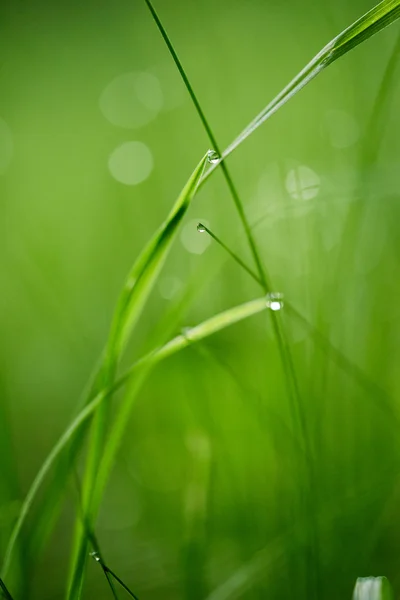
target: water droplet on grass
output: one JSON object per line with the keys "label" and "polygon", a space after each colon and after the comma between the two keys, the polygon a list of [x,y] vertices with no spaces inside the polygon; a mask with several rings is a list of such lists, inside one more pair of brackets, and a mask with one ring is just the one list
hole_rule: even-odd
{"label": "water droplet on grass", "polygon": [[100,557],[98,553],[94,551],[95,552],[90,552],[90,556],[97,562],[100,562]]}
{"label": "water droplet on grass", "polygon": [[278,311],[282,309],[284,305],[283,300],[283,294],[281,293],[269,293],[267,296],[267,307],[274,311]]}
{"label": "water droplet on grass", "polygon": [[206,228],[205,227],[202,223],[198,223],[197,226],[197,230],[199,233],[203,233],[206,232]]}
{"label": "water droplet on grass", "polygon": [[219,156],[217,152],[213,150],[209,150],[207,155],[208,159],[208,162],[212,164],[215,164],[219,162]]}

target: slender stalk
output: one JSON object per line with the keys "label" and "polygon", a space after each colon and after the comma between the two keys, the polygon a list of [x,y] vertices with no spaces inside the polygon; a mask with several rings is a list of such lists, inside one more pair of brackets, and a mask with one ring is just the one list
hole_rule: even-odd
{"label": "slender stalk", "polygon": [[[400,427],[400,419],[392,409],[393,402],[386,392],[375,383],[369,379],[361,369],[332,344],[332,342],[321,333],[318,328],[311,324],[290,302],[285,299],[285,309],[288,313],[293,315],[313,337],[315,341],[324,352],[328,356],[333,360],[338,367],[342,370],[364,390],[370,398],[374,400],[378,397],[381,400],[378,406],[386,415],[391,423],[395,423]],[[241,258],[233,251],[213,232],[203,224],[199,225],[233,258],[235,262],[251,276],[253,280],[263,288],[262,282],[259,278]]]}
{"label": "slender stalk", "polygon": [[[208,120],[200,104],[184,68],[162,23],[150,0],[145,0],[146,3],[160,32],[165,42],[179,72],[185,85],[212,146],[220,158],[221,150]],[[252,255],[261,279],[263,280],[265,288],[269,288],[267,280],[251,229],[248,221],[241,201],[228,168],[224,162],[221,162],[221,168],[243,226]]]}
{"label": "slender stalk", "polygon": [[10,593],[1,578],[0,580],[0,588],[2,592],[2,596],[8,600],[13,600],[13,599]]}

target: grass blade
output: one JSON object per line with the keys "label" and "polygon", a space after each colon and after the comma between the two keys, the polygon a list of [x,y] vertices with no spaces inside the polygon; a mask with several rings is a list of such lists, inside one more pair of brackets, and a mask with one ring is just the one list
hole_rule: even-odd
{"label": "grass blade", "polygon": [[[212,317],[198,326],[188,329],[160,348],[153,351],[145,356],[131,367],[120,380],[121,383],[131,381],[133,385],[128,387],[120,406],[105,446],[102,461],[97,472],[96,485],[94,493],[94,503],[98,506],[102,495],[117,452],[128,422],[134,402],[143,383],[152,368],[159,362],[192,344],[197,342],[221,330],[250,316],[261,312],[267,308],[267,300],[263,297],[230,309]],[[140,371],[138,377],[133,377],[138,370]]]}
{"label": "grass blade", "polygon": [[0,581],[0,585],[1,595],[8,600],[13,600],[12,597],[7,588],[1,578]]}
{"label": "grass blade", "polygon": [[30,488],[22,506],[19,517],[15,525],[7,547],[5,558],[0,577],[4,577],[8,570],[15,545],[33,502],[45,478],[58,457],[86,421],[90,418],[107,395],[115,392],[128,382],[141,368],[149,364],[152,366],[186,347],[190,344],[201,340],[227,327],[267,309],[265,298],[261,298],[224,311],[190,330],[190,335],[179,335],[163,346],[148,354],[137,362],[122,376],[116,382],[111,390],[103,390],[87,405],[81,411],[75,418],[59,439],[45,460],[38,472]]}
{"label": "grass blade", "polygon": [[298,74],[253,120],[225,150],[222,154],[219,162],[215,163],[205,174],[203,180],[207,178],[224,160],[228,156],[248,137],[304,87],[318,75],[328,66],[363,42],[393,23],[400,17],[400,0],[384,0],[372,9],[330,41]]}
{"label": "grass blade", "polygon": [[21,532],[22,526],[37,494],[47,474],[57,458],[83,424],[94,412],[104,399],[105,393],[101,393],[88,404],[83,409],[72,422],[62,435],[46,458],[34,479],[23,503],[17,520],[9,540],[0,576],[4,577],[8,571],[16,542]]}
{"label": "grass blade", "polygon": [[[179,226],[195,194],[209,156],[208,151],[199,163],[186,184],[167,218],[143,250],[134,264],[128,276],[115,310],[110,333],[97,383],[102,388],[112,388],[118,364],[131,332],[139,318],[166,259],[175,237]],[[95,512],[92,505],[93,492],[105,440],[108,417],[108,405],[111,398],[107,398],[98,411],[93,426],[83,484],[83,509],[90,526]],[[80,598],[87,555],[87,537],[81,522],[77,518],[67,598]]]}
{"label": "grass blade", "polygon": [[[211,144],[219,156],[221,155],[221,150],[208,120],[204,112],[182,64],[166,31],[159,17],[150,0],[145,0],[146,3],[179,72],[200,119]],[[239,195],[230,173],[226,164],[222,163],[221,168],[246,235],[247,241],[260,277],[263,281],[267,293],[269,286],[267,277],[248,221]]]}

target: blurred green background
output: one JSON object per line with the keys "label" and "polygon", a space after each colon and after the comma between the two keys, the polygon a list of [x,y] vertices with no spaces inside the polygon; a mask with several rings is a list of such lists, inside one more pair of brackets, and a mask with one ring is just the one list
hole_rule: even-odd
{"label": "blurred green background", "polygon": [[[270,321],[265,313],[224,331],[157,366],[139,396],[104,501],[96,532],[108,563],[142,600],[199,600],[317,598],[350,598],[357,576],[386,574],[400,594],[400,542],[399,345],[400,323],[399,286],[399,72],[396,62],[383,107],[376,103],[399,30],[395,24],[329,68],[242,145],[228,161],[266,265],[276,288],[375,384],[363,387],[322,348],[299,320],[282,311],[295,363],[312,455],[311,501],[305,497],[309,471],[290,417],[285,381]],[[129,266],[166,214],[209,143],[170,56],[142,0],[2,1],[0,8],[0,274],[0,549],[2,554],[18,509],[38,468],[76,410],[81,393],[105,343],[113,309]],[[155,4],[222,147],[226,147],[271,98],[335,35],[372,6],[372,1],[254,0],[159,0]],[[235,210],[221,173],[217,171],[197,195],[132,342],[126,364],[162,341],[220,311],[260,295],[258,286],[195,225],[201,219],[245,260],[252,262]],[[26,572],[22,553],[23,600],[64,598],[75,506],[73,485],[65,491],[65,510],[47,549]],[[92,560],[85,593],[87,599],[112,597],[102,573]]]}

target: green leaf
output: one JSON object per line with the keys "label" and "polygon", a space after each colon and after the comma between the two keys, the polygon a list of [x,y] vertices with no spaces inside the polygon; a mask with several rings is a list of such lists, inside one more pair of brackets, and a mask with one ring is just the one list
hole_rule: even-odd
{"label": "green leaf", "polygon": [[366,40],[393,23],[400,17],[400,0],[384,0],[343,31],[326,45],[296,76],[253,120],[226,149],[222,154],[221,160],[208,170],[203,179],[203,182],[224,159],[228,156],[248,137],[304,87],[318,75],[328,66]]}

